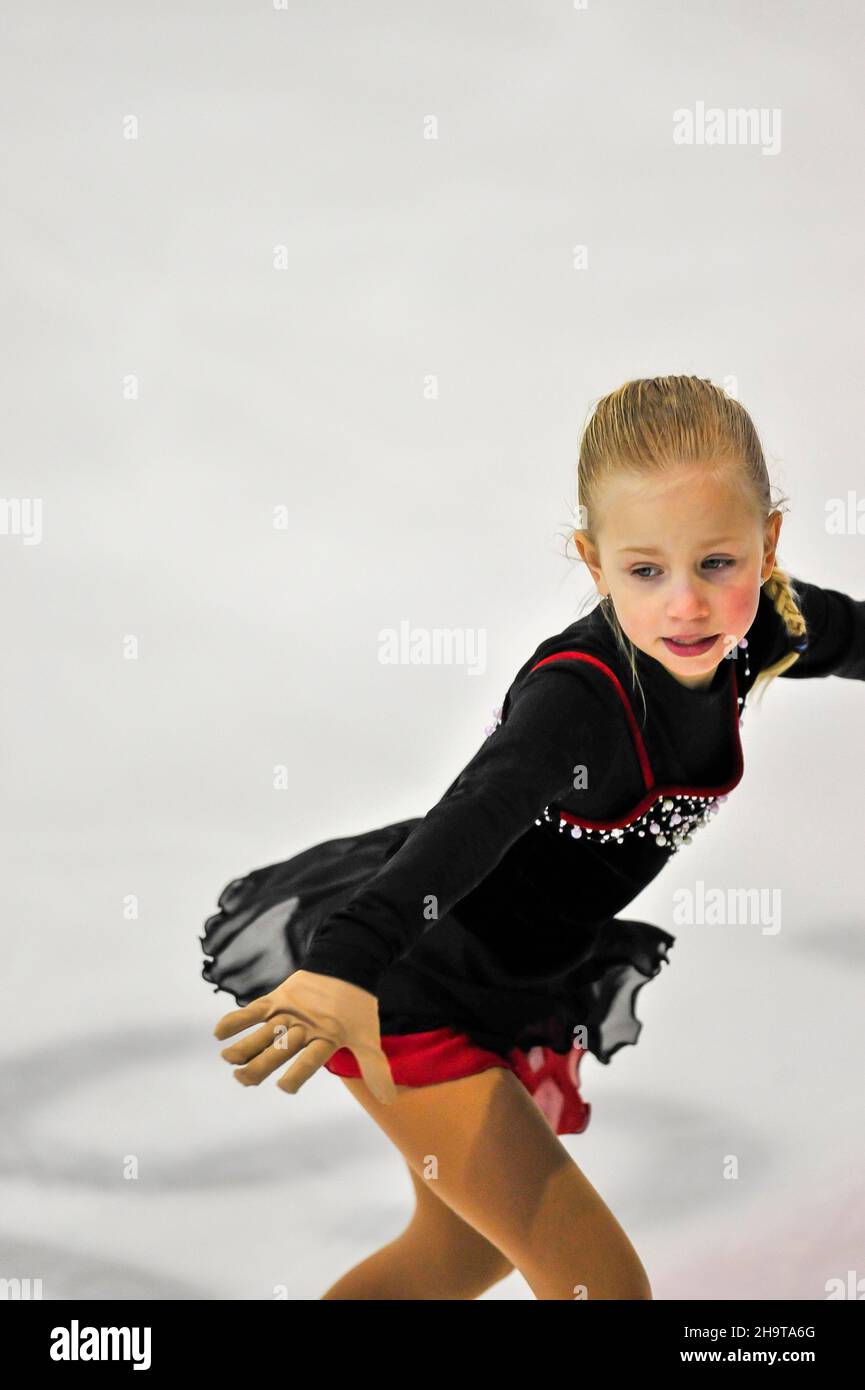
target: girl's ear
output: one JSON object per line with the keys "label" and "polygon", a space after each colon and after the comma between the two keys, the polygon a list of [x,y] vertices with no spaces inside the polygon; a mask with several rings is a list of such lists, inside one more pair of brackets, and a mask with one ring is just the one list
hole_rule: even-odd
{"label": "girl's ear", "polygon": [[574,543],[583,561],[589,570],[596,585],[600,587],[599,581],[603,582],[602,570],[599,564],[599,556],[594,546],[579,532],[575,531],[573,535]]}
{"label": "girl's ear", "polygon": [[783,513],[775,512],[767,519],[764,529],[764,553],[763,558],[764,582],[771,574],[776,562],[776,553],[779,535],[783,519]]}

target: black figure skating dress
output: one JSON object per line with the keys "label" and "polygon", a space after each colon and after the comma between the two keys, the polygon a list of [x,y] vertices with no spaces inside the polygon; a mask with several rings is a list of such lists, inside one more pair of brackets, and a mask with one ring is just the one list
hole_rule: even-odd
{"label": "black figure skating dress", "polygon": [[[637,991],[657,974],[676,938],[658,926],[616,916],[722,808],[744,774],[740,733],[745,699],[758,674],[793,649],[801,654],[784,676],[865,678],[865,601],[793,578],[809,632],[805,640],[791,637],[763,591],[752,627],[702,690],[685,688],[656,659],[638,651],[635,658],[646,705],[599,606],[541,644],[518,671],[478,751],[425,816],[330,840],[229,882],[205,924],[203,977],[243,1005],[277,986],[298,967],[341,978],[378,995],[383,1049],[397,1084],[420,1085],[470,1074],[492,1065],[511,1067],[525,1083],[556,1133],[579,1133],[588,1122],[590,1107],[579,1093],[578,1063],[586,1050],[606,1064],[621,1046],[636,1043],[643,1025],[634,1012]],[[340,1048],[325,1066],[339,1075],[360,1075],[354,1055]]]}

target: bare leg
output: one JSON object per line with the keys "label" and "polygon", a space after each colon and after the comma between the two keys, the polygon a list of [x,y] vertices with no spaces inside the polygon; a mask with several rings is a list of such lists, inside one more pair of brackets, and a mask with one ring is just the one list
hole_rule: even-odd
{"label": "bare leg", "polygon": [[410,1223],[402,1234],[350,1270],[322,1295],[323,1299],[452,1300],[474,1299],[513,1270],[512,1264],[482,1236],[455,1214],[409,1166],[408,1171],[416,1193],[416,1208]]}
{"label": "bare leg", "polygon": [[[324,1297],[406,1298],[477,1297],[476,1282],[490,1274],[485,1288],[516,1266],[538,1299],[651,1299],[647,1274],[622,1227],[551,1128],[524,1086],[510,1070],[494,1067],[472,1076],[429,1086],[399,1088],[398,1098],[391,1106],[379,1103],[360,1078],[340,1078],[404,1156],[417,1181],[418,1209],[406,1233],[342,1279]],[[392,1291],[344,1293],[342,1284],[365,1271],[376,1280],[365,1287]],[[443,1223],[435,1200],[449,1208],[460,1224]],[[457,1261],[468,1255],[468,1278],[462,1282]],[[465,1226],[484,1239],[479,1246],[466,1239]],[[425,1186],[430,1201],[421,1206]]]}

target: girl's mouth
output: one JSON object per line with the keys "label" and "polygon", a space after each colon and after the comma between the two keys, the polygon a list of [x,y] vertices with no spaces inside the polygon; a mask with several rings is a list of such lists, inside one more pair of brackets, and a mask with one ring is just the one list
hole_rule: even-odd
{"label": "girl's mouth", "polygon": [[717,639],[718,633],[705,638],[686,642],[675,640],[671,638],[662,638],[668,650],[677,655],[684,656],[693,656],[703,654],[709,651]]}

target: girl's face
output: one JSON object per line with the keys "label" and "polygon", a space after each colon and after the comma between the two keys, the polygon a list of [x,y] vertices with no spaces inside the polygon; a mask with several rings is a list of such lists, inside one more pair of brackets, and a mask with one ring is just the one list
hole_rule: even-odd
{"label": "girl's face", "polygon": [[[609,593],[622,629],[635,647],[659,661],[681,684],[697,689],[708,686],[719,664],[751,626],[757,611],[761,583],[772,571],[782,516],[777,512],[763,525],[728,481],[710,479],[703,470],[687,465],[657,480],[621,477],[604,485],[602,518],[596,530],[598,550],[575,537],[576,544],[601,593]],[[702,637],[712,639],[691,654],[668,639]]]}

